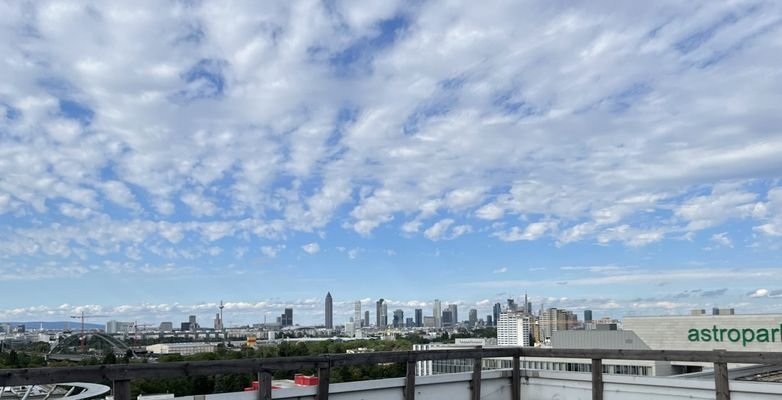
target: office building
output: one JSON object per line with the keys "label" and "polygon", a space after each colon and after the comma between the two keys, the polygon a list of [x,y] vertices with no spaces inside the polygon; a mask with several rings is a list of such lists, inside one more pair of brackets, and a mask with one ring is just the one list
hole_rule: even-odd
{"label": "office building", "polygon": [[437,328],[441,328],[442,326],[442,314],[441,303],[439,299],[435,299],[433,303],[433,307],[434,327]]}
{"label": "office building", "polygon": [[516,304],[514,299],[510,298],[508,299],[507,300],[507,310],[510,311],[517,311],[517,304]]}
{"label": "office building", "polygon": [[692,316],[699,315],[706,315],[706,310],[704,309],[692,309],[690,315],[694,315]]}
{"label": "office building", "polygon": [[[147,352],[160,355],[169,354],[178,354],[185,356],[201,353],[210,353],[215,351],[217,347],[217,344],[211,343],[198,343],[195,342],[191,343],[165,343],[150,345],[146,346]],[[190,324],[188,322],[182,324]]]}
{"label": "office building", "polygon": [[436,319],[432,316],[424,316],[423,319],[423,327],[434,328],[436,323],[435,320]]}
{"label": "office building", "polygon": [[384,299],[380,298],[376,303],[376,324],[378,328],[384,328],[388,326],[387,304]]}
{"label": "office building", "polygon": [[452,314],[452,325],[456,325],[459,323],[458,314],[458,309],[456,304],[450,304],[448,307]]}
{"label": "office building", "polygon": [[500,318],[497,327],[497,335],[498,345],[505,346],[518,346],[529,347],[530,343],[531,325],[529,316],[524,312],[513,312],[507,311],[500,314]]}
{"label": "office building", "polygon": [[362,327],[363,325],[362,321],[361,302],[357,300],[354,304],[354,318],[353,316],[355,326],[358,327]]}
{"label": "office building", "polygon": [[411,327],[415,327],[415,323],[413,318],[409,317],[408,316],[405,320],[405,326],[409,328]]}
{"label": "office building", "polygon": [[333,329],[333,301],[330,292],[327,293],[325,300],[325,329]]}
{"label": "office building", "polygon": [[216,315],[214,321],[214,330],[217,331],[222,331],[223,329],[223,325],[222,320],[220,316],[220,313],[216,313]]}
{"label": "office building", "polygon": [[570,311],[554,308],[550,308],[542,312],[539,319],[539,325],[541,340],[544,341],[550,338],[553,332],[575,329],[578,325],[578,320],[576,314]]}
{"label": "office building", "polygon": [[476,326],[478,321],[477,314],[477,309],[470,309],[469,312],[468,320],[469,324],[472,328]]}
{"label": "office building", "polygon": [[590,310],[584,310],[584,322],[587,323],[592,321],[592,311]]}
{"label": "office building", "polygon": [[495,303],[493,307],[493,323],[496,325],[499,320],[499,317],[502,310],[501,309],[501,305],[498,301],[498,303]]}
{"label": "office building", "polygon": [[162,332],[169,332],[173,331],[173,323],[171,322],[161,322],[159,329]]}
{"label": "office building", "polygon": [[448,309],[442,311],[441,320],[441,327],[448,327],[454,325],[453,318],[453,314],[452,310]]}
{"label": "office building", "polygon": [[188,322],[182,322],[180,325],[180,331],[185,332],[191,331],[191,324]]}
{"label": "office building", "polygon": [[189,327],[191,331],[194,331],[198,329],[199,328],[198,324],[196,320],[196,316],[194,315],[190,315],[189,318]]}
{"label": "office building", "polygon": [[370,324],[370,314],[369,310],[367,310],[364,312],[364,316],[363,325],[368,327]]}
{"label": "office building", "polygon": [[486,326],[494,326],[493,316],[490,314],[486,316]]}
{"label": "office building", "polygon": [[291,308],[285,308],[283,314],[278,318],[279,324],[282,328],[283,327],[293,326],[293,309]]}
{"label": "office building", "polygon": [[393,327],[395,328],[399,328],[403,326],[404,322],[404,315],[403,310],[399,309],[393,311]]}
{"label": "office building", "polygon": [[133,324],[132,322],[123,322],[111,320],[106,323],[106,334],[118,334],[122,333],[125,334],[129,333]]}
{"label": "office building", "polygon": [[415,309],[414,314],[415,312],[415,327],[422,327],[423,325],[423,310],[421,309]]}

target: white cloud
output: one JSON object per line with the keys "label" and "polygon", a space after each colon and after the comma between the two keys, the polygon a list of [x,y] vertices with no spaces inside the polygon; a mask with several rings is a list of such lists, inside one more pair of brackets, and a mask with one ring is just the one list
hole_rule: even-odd
{"label": "white cloud", "polygon": [[318,243],[313,242],[305,245],[301,246],[302,249],[309,254],[313,255],[319,252],[320,251],[320,247]]}
{"label": "white cloud", "polygon": [[434,224],[425,231],[424,234],[428,239],[433,240],[439,240],[446,235],[448,229],[455,221],[452,219],[442,219]]}
{"label": "white cloud", "polygon": [[498,269],[491,271],[495,274],[507,273],[508,269],[507,267],[502,267]]}
{"label": "white cloud", "polygon": [[280,245],[270,246],[262,246],[261,249],[262,254],[263,254],[268,257],[272,258],[276,257],[279,253],[287,247],[283,244],[278,244]]}
{"label": "white cloud", "polygon": [[734,246],[733,245],[729,237],[727,232],[724,232],[720,233],[714,234],[711,236],[711,240],[721,246],[732,248]]}
{"label": "white cloud", "polygon": [[769,293],[768,289],[766,289],[760,288],[762,289],[758,289],[754,292],[749,294],[749,297],[757,298],[764,297],[768,297]]}

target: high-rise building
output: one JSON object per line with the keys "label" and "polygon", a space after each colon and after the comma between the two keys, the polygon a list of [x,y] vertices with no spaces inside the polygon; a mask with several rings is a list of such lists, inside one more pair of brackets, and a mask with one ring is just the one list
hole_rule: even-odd
{"label": "high-rise building", "polygon": [[333,329],[333,300],[329,291],[327,294],[325,300],[325,329]]}
{"label": "high-rise building", "polygon": [[448,309],[442,311],[441,318],[441,326],[443,327],[450,326],[454,325],[453,318],[453,314],[452,310]]}
{"label": "high-rise building", "polygon": [[521,346],[526,347],[530,346],[530,334],[531,330],[530,317],[522,312],[513,312],[507,311],[500,314],[500,318],[497,327],[497,331],[498,345],[505,346]]}
{"label": "high-rise building", "polygon": [[415,309],[415,327],[422,327],[423,325],[423,310],[421,309]]}
{"label": "high-rise building", "polygon": [[214,321],[214,330],[220,332],[218,331],[222,331],[222,325],[223,327],[222,320],[220,314],[221,313],[216,313],[216,315]]}
{"label": "high-rise building", "polygon": [[517,311],[517,306],[514,299],[510,298],[508,299],[507,300],[507,310],[510,311]]}
{"label": "high-rise building", "polygon": [[189,330],[194,331],[198,329],[199,327],[196,320],[196,316],[194,315],[190,315],[189,318]]}
{"label": "high-rise building", "polygon": [[405,321],[405,326],[409,328],[409,327],[413,327],[415,326],[414,319],[409,317],[407,317]]}
{"label": "high-rise building", "polygon": [[388,324],[387,304],[384,299],[380,298],[376,303],[376,326],[379,328],[385,328]]}
{"label": "high-rise building", "polygon": [[122,322],[114,320],[111,320],[106,323],[106,333],[109,334],[128,333],[132,325],[132,322]]}
{"label": "high-rise building", "polygon": [[398,328],[403,326],[404,322],[404,314],[403,310],[399,309],[393,311],[393,324],[394,328]]}
{"label": "high-rise building", "polygon": [[477,309],[470,309],[469,312],[469,324],[471,327],[475,327],[477,324],[478,320],[477,313]]}
{"label": "high-rise building", "polygon": [[486,326],[494,326],[493,316],[490,314],[486,316]]}
{"label": "high-rise building", "polygon": [[367,310],[364,312],[364,316],[363,325],[368,327],[370,324],[370,312],[371,311]]}
{"label": "high-rise building", "polygon": [[584,310],[584,322],[588,323],[592,321],[593,321],[592,312],[592,310]]}
{"label": "high-rise building", "polygon": [[173,323],[171,322],[161,322],[159,328],[160,331],[163,332],[169,332],[173,331]]}
{"label": "high-rise building", "polygon": [[353,316],[355,327],[359,327],[363,326],[362,322],[361,303],[360,301],[356,301],[354,305],[354,318]]}
{"label": "high-rise building", "polygon": [[493,322],[495,326],[498,322],[501,311],[501,305],[499,302],[494,304],[493,309]]}
{"label": "high-rise building", "polygon": [[442,326],[442,314],[441,303],[439,299],[435,299],[433,305],[433,306],[434,328],[441,328]]}
{"label": "high-rise building", "polygon": [[551,337],[552,332],[575,329],[578,325],[577,315],[571,311],[556,309],[558,308],[550,308],[544,311],[541,311],[539,328],[540,327],[541,340],[544,340]]}
{"label": "high-rise building", "polygon": [[293,309],[291,308],[285,308],[283,313],[280,318],[280,323],[281,327],[293,326]]}
{"label": "high-rise building", "polygon": [[458,314],[458,309],[456,304],[450,304],[448,307],[452,314],[452,325],[456,325],[459,323]]}

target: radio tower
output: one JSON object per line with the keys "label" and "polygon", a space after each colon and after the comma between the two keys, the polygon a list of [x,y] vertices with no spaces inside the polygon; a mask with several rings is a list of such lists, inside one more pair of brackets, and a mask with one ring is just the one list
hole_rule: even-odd
{"label": "radio tower", "polygon": [[224,326],[223,313],[224,305],[222,300],[221,299],[219,307],[220,313],[220,329],[223,334],[223,339],[225,342],[225,330]]}

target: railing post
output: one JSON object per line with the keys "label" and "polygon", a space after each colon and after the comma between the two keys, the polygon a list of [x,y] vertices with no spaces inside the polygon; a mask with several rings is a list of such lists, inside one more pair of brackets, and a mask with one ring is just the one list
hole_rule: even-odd
{"label": "railing post", "polygon": [[602,359],[592,359],[592,400],[603,400],[603,376]]}
{"label": "railing post", "polygon": [[714,375],[715,379],[716,399],[718,400],[730,400],[729,378],[727,364],[726,362],[714,362]]}
{"label": "railing post", "polygon": [[405,400],[415,400],[415,390],[416,366],[416,362],[413,358],[409,358],[406,363],[406,370],[405,389],[404,396]]}
{"label": "railing post", "polygon": [[472,395],[471,400],[480,400],[481,386],[482,360],[479,356],[473,359],[473,372],[471,385]]}
{"label": "railing post", "polygon": [[131,400],[131,395],[130,380],[125,379],[121,380],[113,380],[113,396],[114,400]]}
{"label": "railing post", "polygon": [[257,374],[259,388],[257,398],[259,400],[272,400],[272,375],[267,371],[262,371]]}
{"label": "railing post", "polygon": [[330,375],[330,363],[323,365],[319,365],[318,372],[318,377],[319,379],[317,393],[317,400],[328,400],[329,395]]}
{"label": "railing post", "polygon": [[511,392],[512,400],[520,400],[521,396],[520,395],[520,358],[518,355],[514,355],[513,358],[512,373],[512,377]]}

